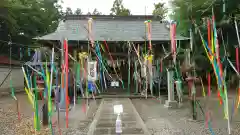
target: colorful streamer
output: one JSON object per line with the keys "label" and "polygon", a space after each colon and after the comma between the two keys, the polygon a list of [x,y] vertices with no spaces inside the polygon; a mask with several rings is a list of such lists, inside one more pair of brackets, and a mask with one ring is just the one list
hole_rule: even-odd
{"label": "colorful streamer", "polygon": [[68,93],[68,75],[69,71],[68,66],[68,44],[66,38],[64,41],[65,58],[65,92],[66,90],[65,94],[66,93],[65,97],[66,107],[66,128],[68,128],[68,108],[69,104]]}

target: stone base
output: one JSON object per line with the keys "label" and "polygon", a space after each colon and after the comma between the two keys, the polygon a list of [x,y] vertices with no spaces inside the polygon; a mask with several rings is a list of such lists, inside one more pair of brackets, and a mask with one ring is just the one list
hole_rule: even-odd
{"label": "stone base", "polygon": [[178,108],[178,102],[176,101],[170,101],[166,100],[165,103],[164,107],[165,106],[167,108]]}
{"label": "stone base", "polygon": [[158,96],[157,100],[159,100],[160,104],[165,104],[165,102],[167,98],[168,97],[160,96],[160,99]]}
{"label": "stone base", "polygon": [[[67,108],[66,110],[66,107],[62,108],[60,106],[59,111],[62,112],[66,112]],[[68,110],[69,112],[72,108],[70,105],[68,108]]]}

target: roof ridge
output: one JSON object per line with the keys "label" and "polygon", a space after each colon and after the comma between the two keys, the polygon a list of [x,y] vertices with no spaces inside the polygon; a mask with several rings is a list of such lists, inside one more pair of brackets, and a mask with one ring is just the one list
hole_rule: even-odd
{"label": "roof ridge", "polygon": [[65,18],[65,20],[83,20],[91,18],[99,20],[99,19],[102,20],[100,19],[109,20],[127,20],[125,21],[133,20],[137,20],[135,19],[142,20],[153,20],[158,21],[162,20],[152,15],[138,15],[122,16],[106,15],[66,15]]}

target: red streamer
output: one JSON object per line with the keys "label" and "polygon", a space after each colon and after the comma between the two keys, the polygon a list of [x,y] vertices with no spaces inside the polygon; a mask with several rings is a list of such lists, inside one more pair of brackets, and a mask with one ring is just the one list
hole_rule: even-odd
{"label": "red streamer", "polygon": [[223,101],[222,103],[222,99],[220,95],[220,91],[218,89],[218,97],[220,101],[220,105],[222,105]]}
{"label": "red streamer", "polygon": [[209,18],[207,22],[208,24],[208,46],[211,50],[211,23]]}
{"label": "red streamer", "polygon": [[171,50],[174,55],[176,52],[176,39],[175,41],[176,35],[176,24],[175,23],[170,26],[170,29],[171,33],[170,31],[171,35]]}
{"label": "red streamer", "polygon": [[236,63],[237,71],[240,72],[239,59],[239,49],[240,48],[236,47]]}
{"label": "red streamer", "polygon": [[68,72],[69,74],[68,69],[68,45],[67,40],[64,40],[64,44],[65,56],[65,73],[66,77],[65,75],[66,79],[65,77],[66,83],[65,81],[66,85],[65,89],[66,91],[66,96],[65,94],[66,98],[66,128],[68,128],[68,112],[69,114],[68,109],[69,104],[68,91]]}
{"label": "red streamer", "polygon": [[108,52],[109,56],[112,61],[113,64],[114,62],[113,58],[110,52],[106,41],[104,41],[104,43]]}
{"label": "red streamer", "polygon": [[[148,40],[151,41],[151,26],[149,21],[148,24]],[[149,44],[149,50],[152,50],[152,46],[150,41]]]}

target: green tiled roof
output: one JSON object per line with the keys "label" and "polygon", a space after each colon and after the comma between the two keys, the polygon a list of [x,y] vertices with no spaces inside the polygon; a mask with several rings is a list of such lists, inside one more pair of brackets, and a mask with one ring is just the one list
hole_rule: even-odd
{"label": "green tiled roof", "polygon": [[[147,20],[145,16],[130,16],[126,17],[112,16],[89,16],[84,15],[80,16],[70,16],[66,17],[66,20],[60,22],[58,27],[56,31],[47,35],[35,39],[44,40],[63,40],[61,39],[66,38],[69,40],[87,41],[89,35],[87,31],[88,23],[88,18],[93,18],[92,31],[92,36],[95,41],[105,41],[103,40],[110,41],[145,41],[145,26],[144,21]],[[154,20],[153,16],[148,17],[152,20],[151,24],[152,28],[152,41],[166,41],[170,40],[169,30],[166,26],[166,24],[156,20]],[[187,40],[188,38],[177,36],[177,40]]]}

